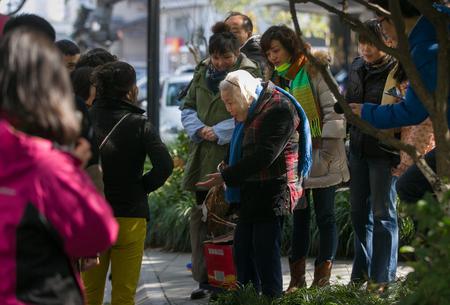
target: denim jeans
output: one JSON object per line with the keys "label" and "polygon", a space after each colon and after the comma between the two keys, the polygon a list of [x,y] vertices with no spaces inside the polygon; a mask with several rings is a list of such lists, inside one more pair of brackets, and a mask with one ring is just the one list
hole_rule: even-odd
{"label": "denim jeans", "polygon": [[244,285],[252,283],[256,290],[269,297],[275,298],[281,296],[282,292],[282,286],[281,255],[280,251],[281,243],[281,237],[283,218],[278,216],[272,222],[250,223],[245,223],[239,222],[236,227],[234,239],[234,258],[237,271],[237,279],[240,285]]}
{"label": "denim jeans", "polygon": [[[316,217],[316,222],[319,229],[319,252],[315,264],[317,265],[327,260],[334,260],[336,252],[338,240],[335,216],[334,205],[336,186],[329,186],[331,187],[311,189],[314,205],[314,209]],[[309,201],[307,208],[294,210],[293,217],[293,229],[290,260],[293,262],[307,255],[308,254],[310,239],[310,212],[311,200],[307,200]],[[310,193],[308,191],[308,199]]]}
{"label": "denim jeans", "polygon": [[351,277],[351,281],[358,282],[370,280],[376,283],[388,283],[394,281],[396,277],[398,246],[398,230],[396,206],[396,193],[395,186],[396,178],[391,175],[391,164],[389,160],[373,158],[361,158],[351,153],[350,158],[350,169],[351,173],[350,190],[351,215],[354,232],[354,242],[355,252]]}
{"label": "denim jeans", "polygon": [[[427,192],[433,193],[433,190],[429,182],[415,164],[410,167],[407,170],[399,179],[397,183],[397,189],[399,197],[401,200],[407,203],[415,203],[422,198],[425,194]],[[435,148],[425,155],[425,159],[428,165],[434,170],[436,169],[436,165]]]}

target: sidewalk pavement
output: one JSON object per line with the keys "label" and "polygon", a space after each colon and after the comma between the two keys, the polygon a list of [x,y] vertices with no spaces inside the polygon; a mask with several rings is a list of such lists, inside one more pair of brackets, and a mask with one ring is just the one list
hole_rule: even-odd
{"label": "sidewalk pavement", "polygon": [[[208,304],[208,298],[197,300],[190,300],[190,292],[199,286],[192,278],[191,273],[186,268],[186,264],[191,261],[191,255],[188,253],[176,253],[164,252],[158,249],[146,249],[142,264],[141,275],[136,296],[136,305],[187,305]],[[339,260],[334,263],[333,268],[331,281],[334,283],[345,284],[349,283],[352,261],[345,261]],[[284,289],[288,286],[290,278],[289,273],[288,259],[284,256],[282,259],[283,281]],[[309,285],[312,281],[314,271],[313,266],[313,259],[307,261],[307,281]],[[413,269],[400,263],[397,274],[398,278],[404,276]],[[110,288],[109,286],[106,291],[105,299],[106,303],[110,300],[109,294]]]}

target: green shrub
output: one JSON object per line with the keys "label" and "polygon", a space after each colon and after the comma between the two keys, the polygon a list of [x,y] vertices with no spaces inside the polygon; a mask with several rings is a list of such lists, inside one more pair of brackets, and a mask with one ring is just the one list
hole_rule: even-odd
{"label": "green shrub", "polygon": [[235,291],[227,292],[218,295],[217,299],[213,301],[209,301],[211,305],[270,305],[272,304],[271,300],[265,297],[258,294],[252,285],[248,285],[242,288]]}
{"label": "green shrub", "polygon": [[433,197],[429,195],[409,209],[411,214],[415,217],[419,225],[417,234],[411,246],[401,248],[401,252],[412,252],[415,256],[416,260],[409,264],[415,269],[407,276],[407,283],[414,288],[413,292],[403,298],[402,304],[409,305],[450,305],[450,217],[448,211],[450,203],[450,193],[448,193],[443,202],[439,202]]}
{"label": "green shrub", "polygon": [[265,297],[259,295],[251,285],[249,285],[239,290],[220,294],[215,301],[209,303],[213,305],[305,305],[384,305],[401,304],[400,299],[410,290],[401,283],[391,285],[388,294],[381,296],[375,293],[371,293],[364,289],[353,286],[347,286],[339,285],[320,288],[302,288],[288,295],[284,295],[280,298],[272,301]]}

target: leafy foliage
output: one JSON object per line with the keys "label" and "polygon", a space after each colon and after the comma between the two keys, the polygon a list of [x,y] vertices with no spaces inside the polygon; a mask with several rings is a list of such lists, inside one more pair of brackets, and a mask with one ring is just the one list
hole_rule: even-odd
{"label": "leafy foliage", "polygon": [[447,193],[442,203],[438,201],[430,195],[427,195],[424,200],[419,201],[417,205],[409,209],[416,219],[418,224],[418,232],[411,246],[401,248],[401,252],[412,252],[415,256],[416,260],[410,263],[415,270],[406,277],[409,285],[414,287],[414,292],[404,298],[402,304],[409,305],[441,305],[450,304],[450,217],[445,211],[445,207],[448,208],[450,201],[450,193]]}
{"label": "leafy foliage", "polygon": [[254,305],[384,305],[401,304],[400,301],[403,296],[410,292],[409,288],[404,286],[401,282],[392,286],[388,295],[381,296],[375,293],[371,293],[364,289],[359,288],[355,286],[347,286],[339,285],[320,288],[302,288],[290,294],[282,296],[280,299],[272,300],[258,294],[253,287],[249,285],[238,290],[224,293],[219,295],[216,300],[210,303],[213,305],[245,305],[249,304]]}
{"label": "leafy foliage", "polygon": [[235,11],[244,11],[248,6],[251,2],[250,0],[211,0],[212,4],[217,10],[226,13],[224,12]]}
{"label": "leafy foliage", "polygon": [[250,305],[248,304],[255,305],[270,305],[272,304],[271,300],[263,296],[259,295],[252,285],[248,285],[235,291],[226,292],[226,293],[219,294],[216,300],[210,302],[211,305]]}

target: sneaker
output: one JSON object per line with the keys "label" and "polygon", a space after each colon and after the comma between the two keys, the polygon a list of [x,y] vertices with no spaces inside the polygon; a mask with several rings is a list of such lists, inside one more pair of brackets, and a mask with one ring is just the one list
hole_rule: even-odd
{"label": "sneaker", "polygon": [[192,300],[204,298],[207,296],[207,292],[206,290],[201,288],[197,288],[191,292],[190,299]]}

